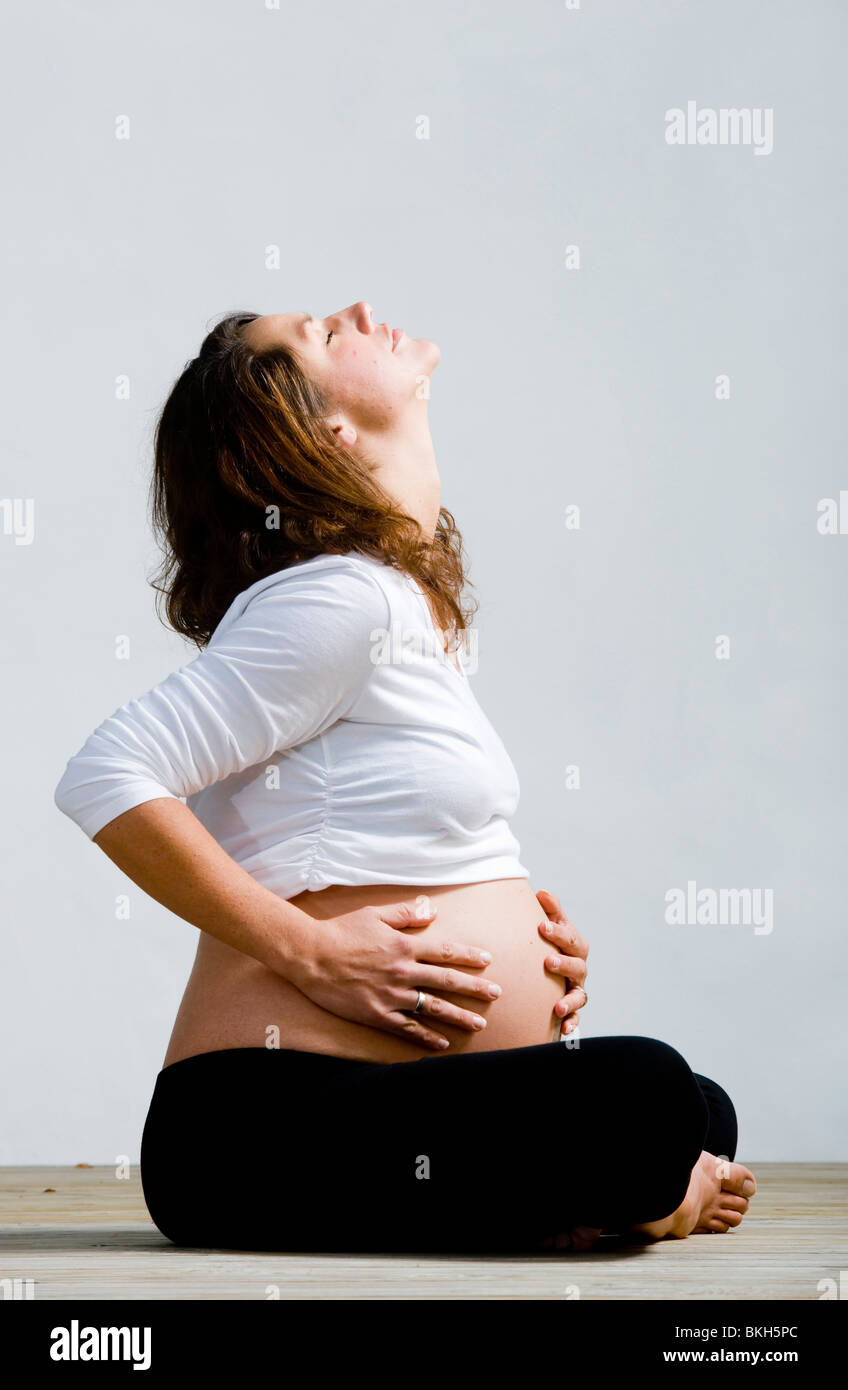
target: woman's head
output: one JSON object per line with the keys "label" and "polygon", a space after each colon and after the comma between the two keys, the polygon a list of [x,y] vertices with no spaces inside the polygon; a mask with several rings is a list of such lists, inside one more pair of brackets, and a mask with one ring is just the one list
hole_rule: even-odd
{"label": "woman's head", "polygon": [[373,444],[386,434],[400,440],[403,433],[411,439],[425,431],[430,378],[440,356],[438,346],[429,340],[409,338],[404,332],[385,323],[376,324],[370,304],[361,301],[322,319],[303,312],[264,315],[244,327],[241,333],[249,346],[259,353],[283,347],[296,355],[303,369],[325,398],[332,427],[351,448],[363,435]]}
{"label": "woman's head", "polygon": [[166,615],[174,628],[203,646],[236,595],[259,578],[318,554],[360,550],[413,574],[429,594],[438,623],[448,631],[462,631],[470,610],[463,608],[462,541],[450,513],[440,506],[440,487],[427,420],[429,378],[440,357],[436,345],[375,324],[370,306],[361,302],[323,320],[301,312],[275,315],[228,314],[212,329],[171,390],[156,426],[152,494],[154,526],[165,547],[165,558],[153,584],[167,596]]}

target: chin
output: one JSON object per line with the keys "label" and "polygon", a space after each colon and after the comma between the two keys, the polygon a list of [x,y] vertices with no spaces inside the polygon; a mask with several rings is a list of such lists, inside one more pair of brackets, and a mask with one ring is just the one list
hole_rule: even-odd
{"label": "chin", "polygon": [[440,349],[436,343],[430,340],[420,339],[415,341],[419,350],[421,361],[429,370],[433,370],[439,363],[441,355]]}

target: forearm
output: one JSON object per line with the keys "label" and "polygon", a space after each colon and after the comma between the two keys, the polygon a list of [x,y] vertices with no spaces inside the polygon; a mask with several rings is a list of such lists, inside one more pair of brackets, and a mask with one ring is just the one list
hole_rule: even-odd
{"label": "forearm", "polygon": [[258,883],[225,852],[183,801],[165,797],[148,801],[116,817],[93,837],[94,841],[133,882],[176,915],[237,950],[252,957],[288,979],[314,939],[314,919]]}

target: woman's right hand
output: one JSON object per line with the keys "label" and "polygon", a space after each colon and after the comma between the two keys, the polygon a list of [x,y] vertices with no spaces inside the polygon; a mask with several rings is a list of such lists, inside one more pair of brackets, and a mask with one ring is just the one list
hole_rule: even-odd
{"label": "woman's right hand", "polygon": [[[445,1050],[450,1041],[427,1024],[428,1017],[472,1032],[487,1026],[484,1017],[431,994],[434,988],[455,995],[464,995],[490,1003],[502,993],[500,987],[484,977],[466,973],[460,966],[482,968],[491,963],[491,955],[480,948],[428,937],[424,943],[404,934],[406,929],[427,926],[438,913],[425,897],[415,904],[403,903],[364,908],[322,921],[310,940],[310,947],[288,974],[292,983],[316,1004],[335,1015],[410,1040],[432,1050]],[[426,994],[422,1011],[414,1013],[419,990]]]}

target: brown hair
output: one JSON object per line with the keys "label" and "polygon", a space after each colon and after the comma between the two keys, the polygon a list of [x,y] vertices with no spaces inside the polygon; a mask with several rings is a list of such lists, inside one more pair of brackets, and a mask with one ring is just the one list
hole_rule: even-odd
{"label": "brown hair", "polygon": [[150,583],[165,600],[167,622],[202,648],[237,594],[259,579],[320,554],[359,551],[415,577],[427,596],[437,625],[456,642],[477,606],[462,604],[465,575],[462,538],[449,511],[442,507],[432,542],[424,536],[418,522],[401,511],[375,479],[373,465],[338,445],[325,419],[327,404],[322,392],[305,374],[295,353],[282,345],[257,352],[244,340],[240,330],[259,315],[244,312],[225,315],[206,336],[196,357],[187,363],[165,402],[155,429],[151,491],[153,528],[164,549],[164,559]]}

